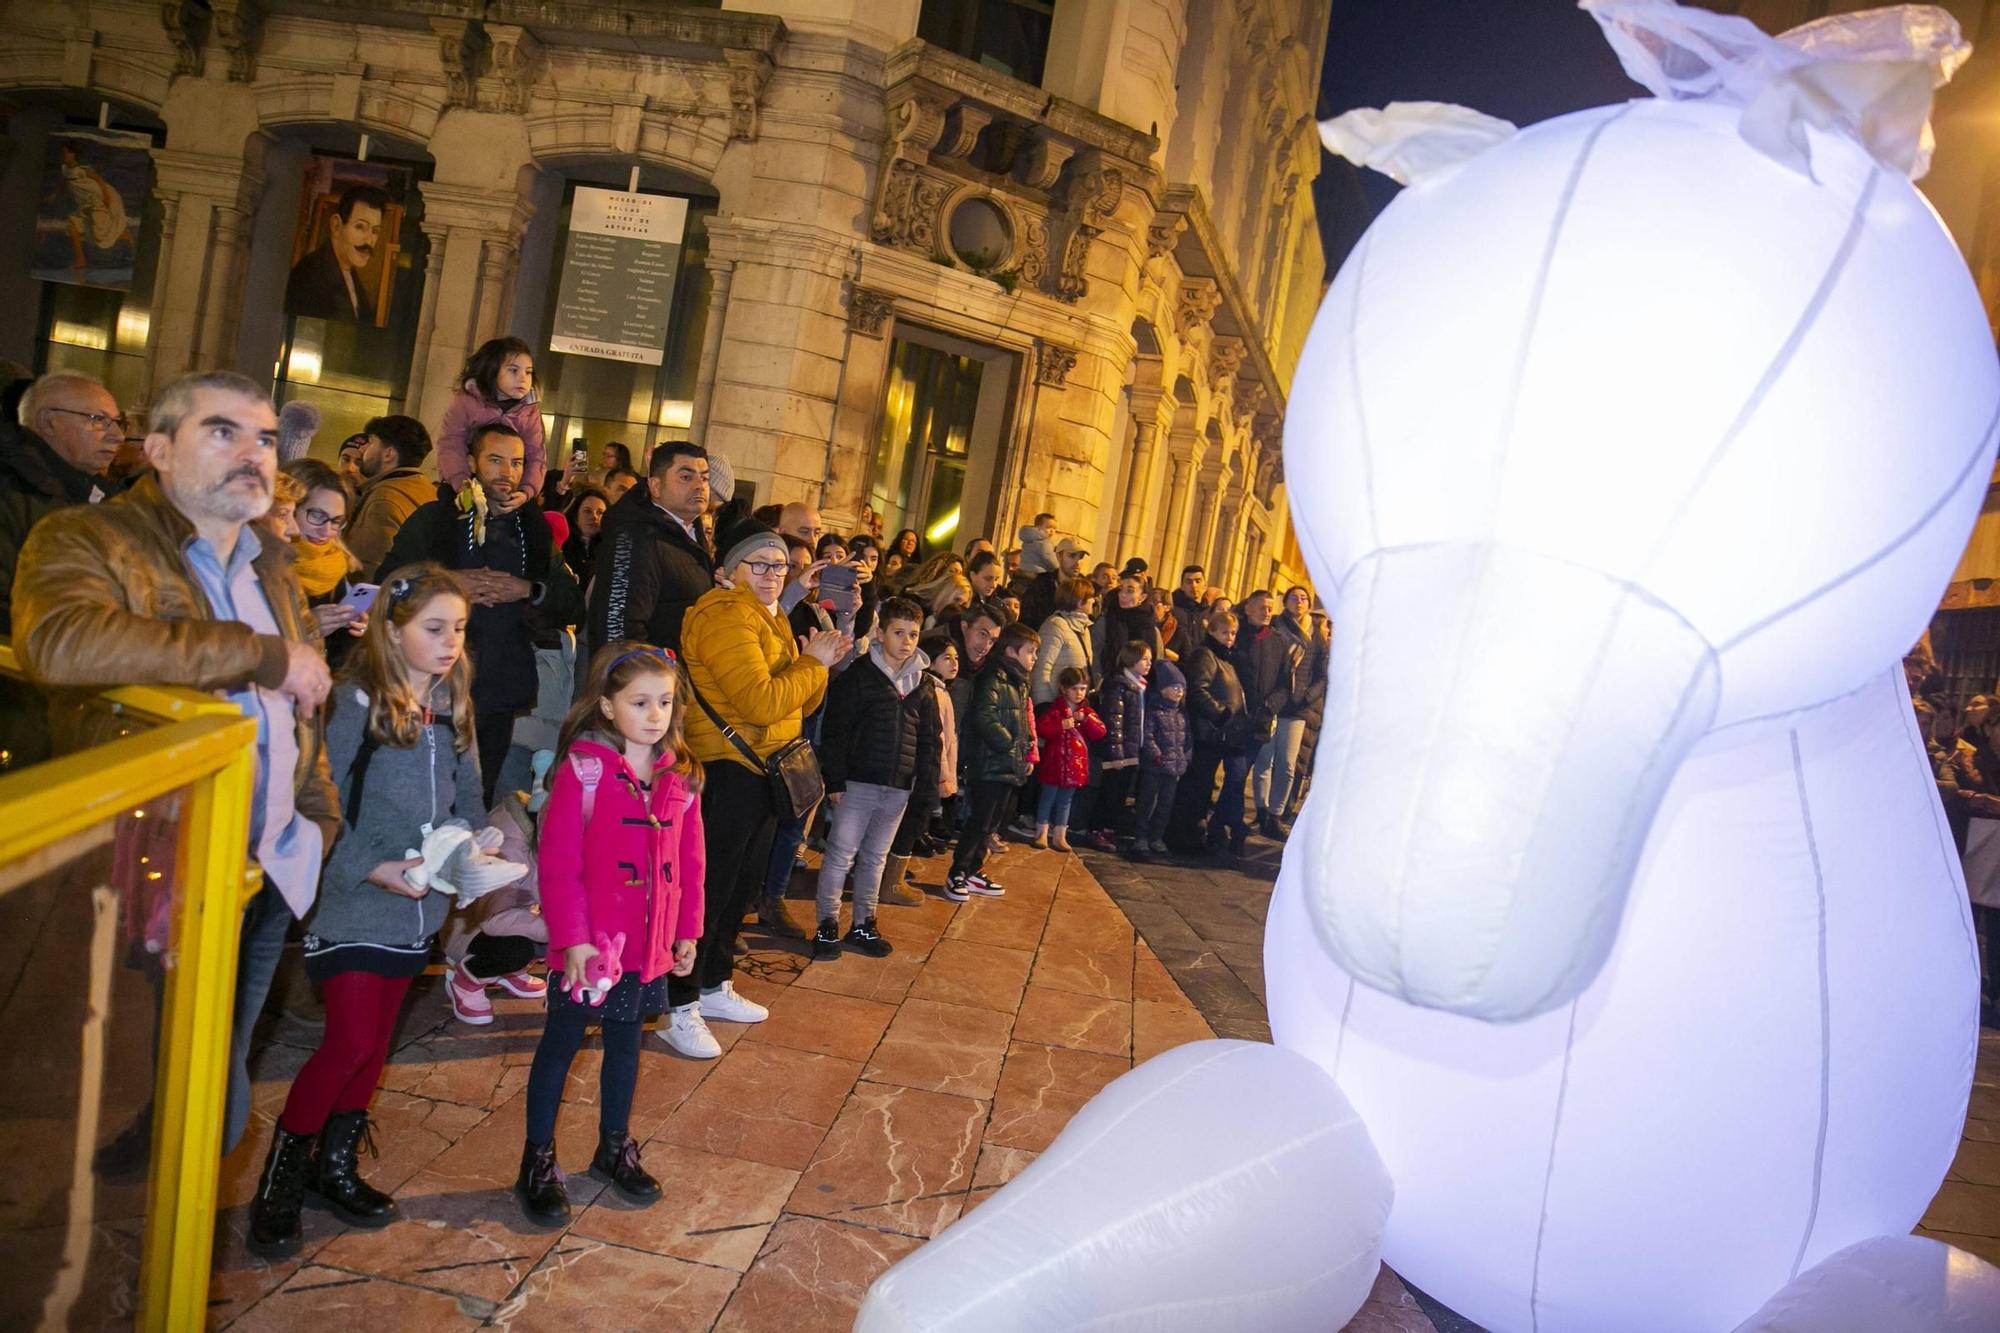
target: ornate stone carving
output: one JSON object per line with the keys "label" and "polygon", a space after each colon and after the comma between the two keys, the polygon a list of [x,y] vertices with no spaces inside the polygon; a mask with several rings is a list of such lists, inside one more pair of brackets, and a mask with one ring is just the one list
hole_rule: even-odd
{"label": "ornate stone carving", "polygon": [[1044,220],[1037,214],[1024,214],[1021,219],[1021,238],[1019,244],[1020,261],[1018,266],[1019,282],[1030,288],[1039,288],[1047,272],[1048,254],[1048,231]]}
{"label": "ornate stone carving", "polygon": [[1063,211],[1064,239],[1061,265],[1053,293],[1065,303],[1074,303],[1087,292],[1087,266],[1089,247],[1115,213],[1123,195],[1125,172],[1096,151],[1073,161]]}
{"label": "ornate stone carving", "polygon": [[433,17],[430,22],[439,44],[439,56],[446,87],[447,106],[471,109],[476,105],[475,89],[484,41],[484,32],[475,25],[464,20]]}
{"label": "ornate stone carving", "polygon": [[487,24],[484,29],[490,44],[486,66],[491,79],[482,85],[482,100],[491,110],[518,114],[526,111],[533,82],[540,72],[543,49],[540,41],[528,29],[515,25]]}
{"label": "ornate stone carving", "polygon": [[175,73],[182,75],[199,75],[203,67],[203,45],[208,31],[209,9],[193,0],[161,0],[160,13],[163,30],[176,53]]}
{"label": "ornate stone carving", "polygon": [[1148,259],[1157,259],[1163,257],[1174,250],[1182,233],[1186,230],[1188,223],[1184,213],[1156,213],[1148,228],[1147,247]]}
{"label": "ornate stone carving", "polygon": [[1184,337],[1196,329],[1209,323],[1222,298],[1219,286],[1213,278],[1197,277],[1183,280],[1178,295],[1175,314],[1176,326]]}
{"label": "ornate stone carving", "polygon": [[256,49],[262,26],[263,14],[259,0],[211,0],[215,35],[229,57],[228,79],[233,82],[249,82],[254,78]]}
{"label": "ornate stone carving", "polygon": [[1047,190],[1054,186],[1064,167],[1075,153],[1073,145],[1044,133],[1037,135],[1022,161],[1020,177],[1024,184],[1038,190]]}
{"label": "ornate stone carving", "polygon": [[906,156],[926,154],[939,143],[944,130],[946,105],[941,99],[918,92],[897,102],[889,108],[889,133],[892,149],[897,155]]}
{"label": "ornate stone carving", "polygon": [[1051,387],[1063,387],[1078,358],[1077,350],[1042,341],[1036,344],[1036,380],[1038,384]]}
{"label": "ornate stone carving", "polygon": [[969,103],[961,103],[953,108],[946,122],[947,131],[941,138],[937,151],[947,156],[963,159],[970,154],[977,144],[980,133],[992,122],[993,115],[985,109]]}
{"label": "ornate stone carving", "polygon": [[917,252],[927,257],[938,257],[937,244],[943,203],[954,188],[949,180],[932,174],[909,160],[897,160],[891,164],[884,181],[882,200],[873,219],[872,238],[877,242]]}
{"label": "ornate stone carving", "polygon": [[849,294],[848,307],[848,325],[855,331],[869,337],[882,337],[889,316],[893,313],[893,299],[888,293],[859,287],[852,287]]}
{"label": "ornate stone carving", "polygon": [[1269,398],[1268,390],[1262,381],[1239,381],[1233,395],[1233,400],[1244,414],[1254,417],[1261,412]]}
{"label": "ornate stone carving", "polygon": [[[1211,384],[1220,387],[1234,377],[1246,354],[1246,346],[1242,338],[1220,335],[1212,338],[1209,368]],[[1186,284],[1183,285],[1183,298],[1185,302]],[[1215,295],[1219,301],[1219,289]]]}
{"label": "ornate stone carving", "polygon": [[731,139],[756,140],[758,133],[758,107],[762,92],[772,72],[772,61],[762,52],[731,49],[723,52],[730,71]]}

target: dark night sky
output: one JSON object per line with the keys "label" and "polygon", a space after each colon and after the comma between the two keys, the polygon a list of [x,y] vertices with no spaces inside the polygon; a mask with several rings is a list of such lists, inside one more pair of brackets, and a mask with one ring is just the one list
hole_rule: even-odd
{"label": "dark night sky", "polygon": [[[1456,103],[1524,125],[1578,109],[1624,100],[1643,92],[1625,78],[1597,23],[1568,0],[1334,0],[1317,111],[1321,119],[1358,107],[1378,107],[1392,101],[1439,101]],[[1394,196],[1395,183],[1327,155],[1314,189],[1330,278],[1369,220]]]}

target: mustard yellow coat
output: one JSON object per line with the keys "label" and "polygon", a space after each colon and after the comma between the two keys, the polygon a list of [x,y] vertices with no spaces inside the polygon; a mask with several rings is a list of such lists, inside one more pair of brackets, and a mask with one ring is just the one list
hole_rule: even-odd
{"label": "mustard yellow coat", "polygon": [[[820,705],[828,683],[829,670],[817,660],[799,653],[787,620],[769,611],[748,588],[718,589],[703,595],[687,612],[681,628],[681,658],[696,691],[762,760],[801,735],[802,717]],[[728,760],[756,770],[722,734],[699,705],[690,698],[685,715],[686,745],[694,757],[705,764]]]}

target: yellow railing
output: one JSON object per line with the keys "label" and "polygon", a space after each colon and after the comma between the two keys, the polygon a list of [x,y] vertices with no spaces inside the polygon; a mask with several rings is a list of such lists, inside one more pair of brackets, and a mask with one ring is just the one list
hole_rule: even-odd
{"label": "yellow railing", "polygon": [[[0,867],[19,866],[63,840],[176,791],[188,791],[181,821],[155,1073],[153,1131],[138,1282],[138,1323],[143,1329],[196,1329],[205,1321],[242,903],[256,884],[246,857],[255,770],[256,724],[228,702],[190,691],[132,687],[98,695],[97,706],[141,718],[150,729],[0,777]],[[13,650],[0,641],[0,675],[21,676]],[[0,893],[15,887],[11,879],[0,879]]]}

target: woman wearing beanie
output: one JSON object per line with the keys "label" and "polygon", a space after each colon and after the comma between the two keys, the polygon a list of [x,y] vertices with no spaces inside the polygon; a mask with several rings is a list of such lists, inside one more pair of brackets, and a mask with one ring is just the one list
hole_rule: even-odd
{"label": "woman wearing beanie", "polygon": [[778,603],[787,578],[787,546],[774,530],[752,519],[740,519],[717,533],[718,566],[734,586],[709,591],[689,609],[681,626],[681,653],[691,686],[685,745],[707,774],[702,799],[706,857],[704,927],[693,975],[668,978],[669,1023],[660,1031],[670,1047],[685,1056],[706,1060],[722,1053],[706,1021],[759,1022],[769,1011],[734,992],[731,980],[737,927],[762,886],[776,823],[791,811],[778,811],[763,762],[802,734],[802,718],[822,703],[831,667],[845,656],[853,640],[835,631],[820,630],[795,639]]}

